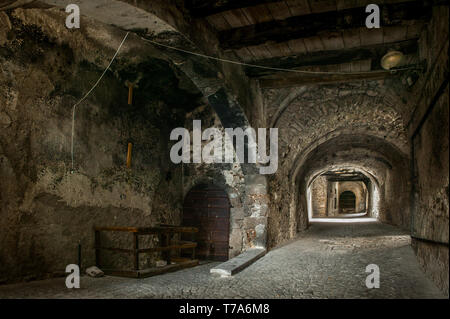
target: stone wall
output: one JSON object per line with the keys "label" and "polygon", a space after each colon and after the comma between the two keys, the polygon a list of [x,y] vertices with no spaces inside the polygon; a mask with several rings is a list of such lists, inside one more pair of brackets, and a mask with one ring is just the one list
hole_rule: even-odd
{"label": "stone wall", "polygon": [[[244,215],[245,184],[244,175],[238,163],[231,164],[223,164],[215,163],[209,164],[204,162],[199,164],[191,163],[179,164],[183,166],[183,191],[184,197],[195,186],[202,183],[213,184],[225,190],[229,198],[231,206],[230,211],[230,245],[229,257],[231,258],[239,254],[242,250],[244,246],[245,233],[242,230]],[[185,126],[191,133],[191,149],[192,147],[192,134],[193,120],[201,120],[202,126],[202,130],[212,127],[220,129],[223,134],[223,127],[217,115],[209,105],[204,105],[187,114]],[[209,142],[207,141],[202,141],[202,148]],[[222,148],[222,153],[224,152],[224,148]]]}
{"label": "stone wall", "polygon": [[[126,64],[119,58],[87,100],[78,106],[75,119],[74,152],[74,169],[71,165],[71,143],[72,107],[97,80],[114,52],[100,46],[95,36],[108,36],[117,48],[119,37],[108,28],[85,21],[82,33],[67,33],[65,37],[56,40],[47,28],[60,26],[48,18],[42,29],[34,23],[39,12],[18,9],[8,15],[0,11],[0,243],[0,282],[43,278],[64,273],[66,265],[77,262],[77,246],[82,245],[82,268],[94,265],[93,226],[150,226],[160,223],[179,224],[183,195],[181,167],[172,164],[169,158],[169,134],[172,128],[183,125],[186,111],[196,106],[199,95],[188,82],[180,79],[166,62],[152,57],[143,49],[145,61]],[[134,91],[134,104],[127,105],[128,88],[124,85],[125,80],[135,81],[140,71],[143,75]],[[114,259],[105,255],[105,263],[120,267],[130,267],[131,261],[121,256]],[[120,244],[123,249],[130,244],[129,237],[104,237],[105,244]],[[131,170],[125,167],[128,142],[133,144]],[[152,266],[157,256],[142,260],[142,266]],[[132,39],[124,50],[125,56],[133,47]],[[67,32],[61,22],[61,33]]]}
{"label": "stone wall", "polygon": [[[244,174],[239,163],[207,163],[203,162],[199,164],[191,163],[183,163],[183,192],[184,196],[195,186],[202,183],[213,184],[220,187],[225,190],[228,195],[231,204],[230,213],[230,218],[229,257],[231,258],[236,256],[244,250],[256,246],[261,246],[265,247],[266,238],[265,227],[267,223],[266,213],[268,205],[266,195],[265,177],[258,178]],[[224,128],[217,115],[210,105],[204,105],[195,109],[186,115],[186,119],[185,126],[191,134],[191,150],[192,148],[192,132],[193,120],[201,120],[202,130],[212,127],[220,130],[224,139]],[[202,149],[209,141],[202,141]],[[222,155],[224,154],[226,145],[222,146]],[[234,150],[231,151],[235,154]]]}
{"label": "stone wall", "polygon": [[[268,89],[263,92],[268,122],[279,128],[279,168],[276,174],[269,177],[270,192],[269,237],[270,245],[276,245],[296,236],[296,232],[305,230],[308,226],[308,219],[306,175],[310,177],[323,173],[330,168],[357,167],[365,176],[376,176],[373,181],[380,190],[379,195],[381,205],[377,208],[380,220],[409,229],[409,184],[408,180],[409,162],[408,158],[409,148],[405,120],[402,116],[405,107],[401,97],[390,88],[399,86],[400,78],[393,78],[385,81],[364,81],[356,83],[314,85],[293,89]],[[386,197],[385,187],[391,190]]]}
{"label": "stone wall", "polygon": [[327,180],[325,176],[319,176],[312,184],[312,217],[323,217],[327,216],[327,190],[328,184]]}
{"label": "stone wall", "polygon": [[[367,189],[364,183],[362,182],[340,182],[339,185],[339,191],[338,196],[340,197],[342,193],[346,191],[350,191],[354,193],[355,197],[355,213],[361,213],[365,211],[366,209],[366,198],[368,195]],[[340,213],[344,213],[341,211],[340,209]]]}
{"label": "stone wall", "polygon": [[419,43],[421,58],[426,60],[427,66],[427,71],[416,85],[411,95],[410,106],[412,111],[409,132],[412,146],[413,168],[412,177],[414,182],[412,216],[412,229],[413,243],[417,256],[425,271],[448,296],[449,220],[449,160],[448,156],[449,142],[449,90],[448,79],[449,63],[448,59],[449,11],[449,6],[438,6],[433,8],[433,18],[428,26],[422,33]]}
{"label": "stone wall", "polygon": [[[202,182],[211,182],[223,187],[228,193],[232,206],[231,211],[230,258],[251,247],[265,247],[267,235],[267,186],[265,177],[252,173],[245,175],[240,164],[172,164],[169,158],[171,143],[168,138],[174,127],[191,127],[193,119],[203,119],[203,128],[213,126],[223,128],[216,111],[221,111],[220,118],[238,126],[251,124],[255,127],[265,127],[264,111],[257,82],[248,82],[239,67],[220,65],[221,72],[212,70],[197,61],[186,63],[188,69],[174,67],[169,57],[130,33],[122,50],[100,84],[86,101],[77,108],[75,124],[75,166],[72,171],[70,151],[71,129],[71,106],[87,92],[109,62],[125,33],[120,29],[100,23],[96,11],[90,17],[82,16],[82,28],[73,33],[64,26],[64,10],[52,9],[18,9],[0,15],[1,99],[0,119],[2,127],[0,148],[1,160],[0,178],[15,180],[9,185],[2,181],[0,191],[2,214],[7,215],[1,223],[6,244],[2,247],[0,258],[3,274],[0,281],[39,278],[60,274],[68,263],[75,263],[78,243],[82,244],[83,266],[93,265],[93,225],[111,225],[146,226],[160,223],[179,224],[184,197],[191,187]],[[118,268],[131,266],[126,258],[107,256],[102,260]],[[107,244],[131,245],[129,239],[122,236],[109,236],[102,239]],[[133,143],[132,170],[124,169],[128,142]],[[135,82],[133,106],[128,106],[126,81]],[[158,255],[142,260],[142,266],[153,265]],[[209,84],[214,88],[222,87],[217,95],[210,96]],[[215,113],[202,93],[215,102]],[[54,225],[55,230],[45,232],[44,225]],[[19,139],[13,143],[6,137],[18,135]],[[22,161],[21,166],[13,162],[18,158]],[[142,17],[135,18],[145,25]],[[223,88],[233,92],[224,94]],[[36,225],[36,235],[31,225]],[[26,180],[20,174],[28,174]],[[53,240],[62,236],[62,241]]]}
{"label": "stone wall", "polygon": [[327,202],[328,208],[328,216],[334,216],[338,215],[339,211],[339,198],[338,194],[339,190],[339,183],[337,182],[329,182],[328,185],[328,204]]}

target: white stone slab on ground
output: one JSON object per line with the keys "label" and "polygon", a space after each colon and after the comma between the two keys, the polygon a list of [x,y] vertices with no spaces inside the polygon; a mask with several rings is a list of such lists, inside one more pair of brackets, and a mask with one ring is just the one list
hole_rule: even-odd
{"label": "white stone slab on ground", "polygon": [[217,274],[223,277],[228,277],[233,275],[237,273],[247,267],[266,254],[266,249],[262,248],[252,248],[247,250],[239,255],[211,269],[210,272],[212,274]]}

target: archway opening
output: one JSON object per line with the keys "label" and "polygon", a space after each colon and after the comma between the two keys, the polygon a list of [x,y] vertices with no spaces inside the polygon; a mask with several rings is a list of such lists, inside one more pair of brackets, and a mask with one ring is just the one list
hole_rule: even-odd
{"label": "archway opening", "polygon": [[[368,135],[354,135],[342,134],[330,138],[324,142],[312,144],[308,150],[299,154],[292,170],[292,187],[297,191],[290,208],[293,228],[299,231],[306,229],[310,222],[320,221],[317,219],[327,219],[322,221],[338,222],[339,217],[344,222],[352,222],[376,220],[406,228],[409,226],[409,186],[407,182],[408,163],[407,158],[395,145],[377,137]],[[318,217],[313,216],[314,206],[313,208],[314,183],[319,177],[329,184],[338,183],[346,186],[336,190],[332,197],[325,193],[324,197],[328,198],[326,206],[322,203],[324,212],[328,208],[330,213],[331,198],[337,195],[336,204],[336,211],[330,214]],[[357,200],[356,207],[357,212],[348,216],[339,216],[339,191],[352,190],[358,198],[358,194],[354,187],[350,187],[350,182],[357,182],[363,183],[358,192],[365,193],[361,201]]]}
{"label": "archway opening", "polygon": [[199,184],[191,189],[185,197],[183,208],[183,226],[197,227],[199,231],[196,235],[196,240],[197,244],[196,253],[197,258],[205,260],[226,261],[229,257],[228,253],[229,249],[230,211],[230,202],[226,192],[221,188],[215,185],[205,184]]}
{"label": "archway opening", "polygon": [[378,214],[379,198],[376,194],[377,182],[375,178],[357,169],[341,166],[343,167],[332,169],[326,169],[322,171],[316,176],[312,178],[307,188],[307,200],[309,221],[315,221],[319,219],[353,219],[360,217],[369,217],[376,218]]}
{"label": "archway opening", "polygon": [[340,194],[339,199],[340,207],[339,205],[339,210],[340,214],[349,214],[356,213],[356,195],[351,191],[345,191]]}

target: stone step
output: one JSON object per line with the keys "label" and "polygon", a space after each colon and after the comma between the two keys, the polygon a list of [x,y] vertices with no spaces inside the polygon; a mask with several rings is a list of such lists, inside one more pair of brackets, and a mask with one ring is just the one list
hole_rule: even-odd
{"label": "stone step", "polygon": [[209,273],[219,275],[223,277],[227,277],[232,276],[247,267],[266,254],[266,249],[262,248],[252,248],[247,250],[239,255],[211,269]]}

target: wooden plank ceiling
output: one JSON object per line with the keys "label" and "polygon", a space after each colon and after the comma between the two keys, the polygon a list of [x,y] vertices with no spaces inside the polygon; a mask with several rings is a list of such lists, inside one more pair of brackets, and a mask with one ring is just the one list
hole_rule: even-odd
{"label": "wooden plank ceiling", "polygon": [[[375,2],[371,0],[285,0],[281,1],[271,0],[185,0],[185,5],[192,17],[206,20],[217,32],[221,47],[226,52],[232,51],[244,62],[278,68],[313,70],[348,71],[347,72],[381,70],[380,59],[390,49],[401,50],[406,56],[405,63],[415,63],[417,58],[417,40],[422,29],[431,17],[432,6],[440,1],[418,1],[392,0],[376,1],[381,11],[381,29],[369,29],[365,27],[365,20],[368,14],[365,10],[366,5]],[[247,68],[246,72],[249,76],[264,79],[279,78],[283,73],[261,69]]]}

